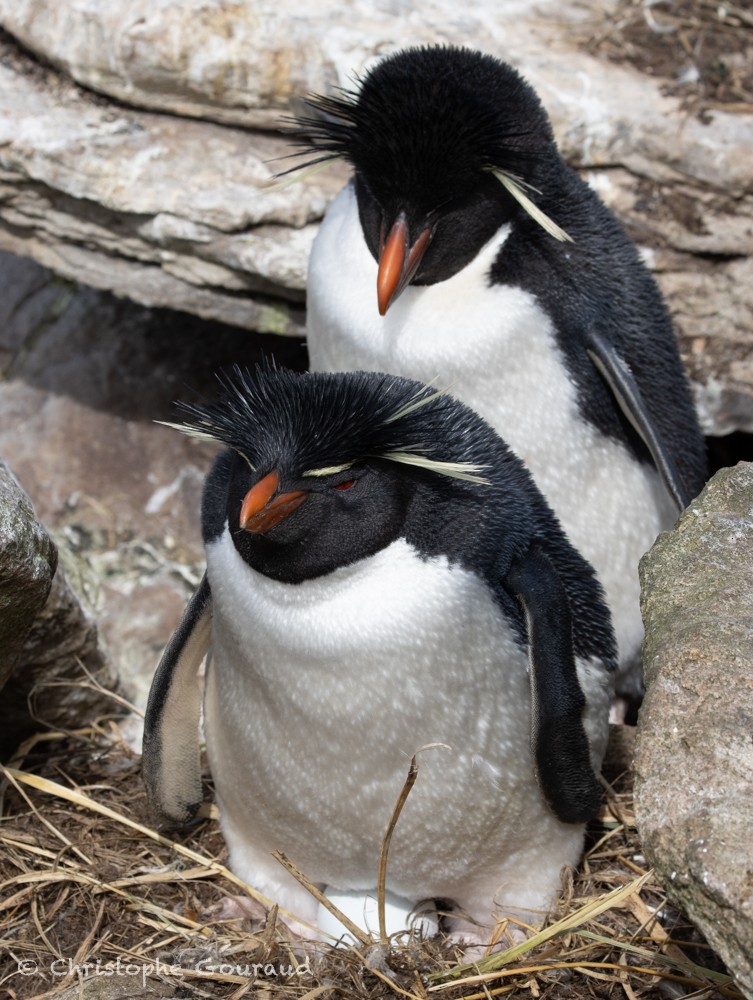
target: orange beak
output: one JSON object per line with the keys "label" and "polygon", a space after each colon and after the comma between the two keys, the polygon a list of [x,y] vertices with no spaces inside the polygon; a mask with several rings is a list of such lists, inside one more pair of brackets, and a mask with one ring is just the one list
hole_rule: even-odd
{"label": "orange beak", "polygon": [[409,246],[409,232],[405,214],[401,212],[394,224],[380,252],[379,266],[377,280],[377,293],[379,313],[384,316],[390,305],[411,281],[415,275],[433,235],[430,227],[424,228],[412,246]]}
{"label": "orange beak", "polygon": [[296,491],[275,495],[279,485],[279,478],[277,472],[271,472],[252,487],[243,500],[240,515],[240,528],[255,533],[264,533],[278,524],[296,509],[304,500],[307,494],[303,491]]}

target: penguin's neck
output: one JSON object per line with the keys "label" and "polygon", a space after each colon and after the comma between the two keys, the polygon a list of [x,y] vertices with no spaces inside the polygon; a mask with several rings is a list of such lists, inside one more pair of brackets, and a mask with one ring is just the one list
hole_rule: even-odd
{"label": "penguin's neck", "polygon": [[[333,371],[366,369],[401,374],[429,381],[457,366],[458,342],[473,334],[465,328],[474,323],[476,310],[467,306],[474,301],[483,310],[492,265],[511,232],[510,224],[503,225],[467,265],[451,277],[437,284],[407,287],[383,317],[378,314],[376,292],[377,264],[367,247],[361,226],[354,188],[350,183],[330,206],[317,236],[310,260],[308,280],[308,314],[310,366],[312,370]],[[347,277],[331,273],[331,261],[348,260]],[[416,374],[425,360],[435,370]],[[431,345],[418,342],[429,337]],[[428,330],[425,314],[429,311]]]}
{"label": "penguin's neck", "polygon": [[[401,537],[374,555],[337,569],[323,577],[296,584],[281,583],[256,572],[240,557],[227,530],[214,542],[207,545],[207,570],[212,591],[215,639],[225,648],[216,651],[222,659],[246,659],[253,645],[253,669],[258,681],[267,676],[271,685],[279,685],[284,663],[291,664],[291,682],[304,661],[337,684],[343,672],[405,669],[394,661],[395,648],[412,649],[429,672],[437,659],[456,659],[458,669],[469,669],[467,619],[481,616],[488,620],[485,632],[471,633],[483,647],[482,662],[489,656],[500,637],[490,638],[489,630],[497,633],[503,617],[485,583],[476,573],[450,562],[446,555],[427,556]],[[518,646],[505,623],[504,630],[513,646]],[[425,636],[421,648],[416,647],[416,635]],[[392,649],[386,649],[385,636],[391,636]]]}

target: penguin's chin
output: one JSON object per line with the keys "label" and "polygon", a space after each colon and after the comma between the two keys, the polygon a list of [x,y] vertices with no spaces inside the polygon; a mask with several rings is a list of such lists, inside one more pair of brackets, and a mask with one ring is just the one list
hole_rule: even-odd
{"label": "penguin's chin", "polygon": [[242,531],[233,536],[234,546],[243,560],[255,571],[275,581],[295,584],[324,575],[335,569],[339,562],[331,551],[320,551],[321,547],[311,543],[310,534],[305,527],[300,530],[293,530],[293,526],[285,524],[271,530],[263,535]]}
{"label": "penguin's chin", "polygon": [[291,557],[291,549],[297,550],[299,560],[309,547],[305,527],[296,533],[289,524],[280,525],[262,533],[242,529],[233,535],[233,540],[236,548],[244,560],[255,569],[273,577],[273,572],[266,573],[266,567],[273,567],[275,563],[286,563]]}

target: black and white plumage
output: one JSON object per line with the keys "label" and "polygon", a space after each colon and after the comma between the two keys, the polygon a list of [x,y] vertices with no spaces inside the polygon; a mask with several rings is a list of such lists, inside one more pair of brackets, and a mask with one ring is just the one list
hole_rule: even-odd
{"label": "black and white plumage", "polygon": [[353,180],[330,206],[313,248],[308,279],[308,347],[313,370],[372,370],[393,372],[424,381],[438,380],[488,421],[524,461],[573,542],[596,569],[612,612],[623,670],[638,660],[642,634],[637,566],[640,557],[704,483],[704,448],[666,309],[654,281],[615,218],[559,155],[546,114],[534,91],[515,70],[491,56],[450,46],[405,50],[385,59],[366,75],[355,92],[310,100],[297,125],[298,139],[314,160],[343,156],[354,168]]}
{"label": "black and white plumage", "polygon": [[[186,407],[190,432],[226,443],[205,484],[202,519],[208,571],[155,675],[146,716],[143,773],[156,812],[177,823],[188,820],[201,799],[196,731],[198,719],[197,648],[213,648],[204,702],[207,747],[232,867],[242,878],[303,920],[316,921],[316,902],[270,856],[276,848],[287,854],[317,885],[344,890],[374,890],[381,841],[414,751],[431,742],[451,747],[426,753],[391,843],[387,889],[413,902],[429,897],[449,899],[487,928],[496,912],[533,920],[554,901],[562,865],[578,862],[585,822],[599,806],[598,773],[606,741],[615,652],[609,617],[592,570],[573,549],[522,464],[482,419],[450,396],[400,377],[370,373],[300,375],[269,369],[225,379],[218,403]],[[454,929],[467,938],[484,933],[457,918]]]}

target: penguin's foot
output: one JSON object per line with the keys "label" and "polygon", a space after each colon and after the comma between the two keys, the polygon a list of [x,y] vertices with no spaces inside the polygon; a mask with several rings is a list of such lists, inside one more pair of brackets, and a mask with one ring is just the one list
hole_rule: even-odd
{"label": "penguin's foot", "polygon": [[473,937],[466,932],[452,932],[447,935],[446,940],[447,944],[458,949],[461,964],[474,963],[491,953],[487,936],[482,937],[480,936],[474,940]]}
{"label": "penguin's foot", "polygon": [[[457,946],[462,956],[462,961],[466,963],[474,963],[487,956],[514,946],[523,942],[527,938],[527,934],[522,928],[508,923],[498,932],[496,927],[493,932],[488,928],[472,924],[466,921],[451,921],[454,928],[446,936],[446,942],[452,946]],[[458,928],[458,923],[463,926]]]}
{"label": "penguin's foot", "polygon": [[626,699],[620,697],[616,697],[610,706],[609,719],[610,725],[624,725],[627,717],[628,707],[628,703]]}
{"label": "penguin's foot", "polygon": [[630,668],[624,671],[616,679],[614,696],[610,709],[609,720],[610,724],[637,726],[638,715],[645,693],[642,674],[642,665],[640,660]]}
{"label": "penguin's foot", "polygon": [[237,919],[247,919],[255,923],[266,921],[267,911],[260,903],[248,896],[236,895],[225,896],[221,901],[212,905],[202,913],[202,917],[210,921],[223,921]]}
{"label": "penguin's foot", "polygon": [[610,725],[627,726],[634,727],[637,725],[639,709],[642,703],[642,699],[636,699],[624,696],[617,695],[610,706],[609,721]]}
{"label": "penguin's foot", "polygon": [[[252,843],[242,832],[242,825],[223,806],[218,796],[220,811],[220,824],[229,852],[229,867],[238,876],[261,895],[279,906],[280,910],[279,918],[295,937],[305,940],[315,939],[317,935],[316,924],[319,904],[316,898],[293,877],[273,856],[269,851]],[[250,902],[249,897],[239,896],[243,903]],[[286,919],[284,911],[295,916]]]}
{"label": "penguin's foot", "polygon": [[[249,920],[253,924],[262,925],[266,923],[269,911],[260,903],[248,896],[238,895],[229,895],[218,903],[214,904],[202,913],[202,918],[208,922],[241,919]],[[300,939],[305,942],[317,939],[317,931],[296,920],[286,920],[278,916],[277,920],[278,924],[283,925],[292,937]]]}

